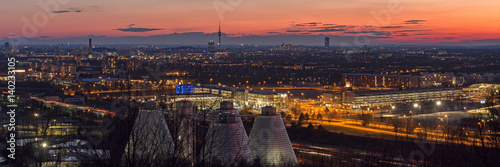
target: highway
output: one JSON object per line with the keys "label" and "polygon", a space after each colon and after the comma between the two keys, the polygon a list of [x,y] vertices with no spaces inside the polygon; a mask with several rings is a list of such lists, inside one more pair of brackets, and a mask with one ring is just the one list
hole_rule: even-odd
{"label": "highway", "polygon": [[486,107],[470,110],[469,110],[466,112],[472,113],[476,113],[480,112],[478,113],[484,112],[488,112],[488,109],[499,108],[500,108],[500,105],[495,105],[493,106]]}
{"label": "highway", "polygon": [[[292,143],[293,148],[296,153],[297,158],[301,164],[307,164],[315,166],[320,165],[326,165],[321,163],[327,163],[331,166],[361,166],[365,165],[376,166],[415,166],[410,162],[414,162],[418,160],[413,160],[396,158],[388,159],[384,158],[382,154],[360,150],[355,149],[321,145],[311,144],[296,143]],[[430,164],[427,160],[425,163]],[[319,160],[321,161],[314,161]]]}
{"label": "highway", "polygon": [[[323,121],[317,120],[311,120],[310,123],[320,124],[325,127],[325,129],[330,131],[339,133],[340,132],[351,135],[367,137],[375,138],[396,139],[399,137],[405,137],[415,139],[419,139],[418,135],[412,134],[408,134],[404,132],[393,132],[394,127],[390,126],[383,126],[379,129],[375,127],[376,125],[371,124],[370,126],[366,127],[362,126],[360,121],[354,122],[356,121],[348,120],[343,122],[339,121],[334,121],[334,122],[322,120]],[[467,141],[455,141],[447,140],[445,134],[428,131],[427,134],[426,140],[440,142],[444,143],[449,142],[457,144],[478,145],[482,144],[481,140],[477,138],[469,137]],[[488,147],[493,147],[493,145],[486,143]],[[306,123],[301,126],[308,126]],[[424,133],[423,131],[418,133]]]}
{"label": "highway", "polygon": [[46,103],[56,104],[57,105],[72,108],[77,108],[83,110],[90,110],[96,112],[104,113],[109,114],[116,114],[116,113],[108,111],[109,110],[98,109],[93,107],[85,106],[80,106],[72,104],[60,102],[54,101],[48,101],[35,97],[30,97],[31,99],[39,101]]}

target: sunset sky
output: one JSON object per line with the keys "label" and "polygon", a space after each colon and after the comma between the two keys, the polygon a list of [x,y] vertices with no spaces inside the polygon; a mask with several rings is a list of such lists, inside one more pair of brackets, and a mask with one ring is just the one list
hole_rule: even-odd
{"label": "sunset sky", "polygon": [[[185,0],[37,0],[22,0],[10,1],[2,0],[0,7],[0,35],[3,42],[22,37],[32,44],[66,42],[85,43],[88,37],[101,38],[95,42],[128,43],[157,43],[206,44],[208,39],[216,40],[219,21],[221,25],[225,44],[275,44],[286,43],[310,45],[321,45],[324,37],[329,36],[333,44],[352,43],[359,36],[370,38],[369,44],[423,44],[473,42],[481,44],[500,44],[500,0],[477,0],[473,1],[463,0],[353,0],[349,1],[341,0]],[[57,7],[41,5],[49,2],[58,2]]]}

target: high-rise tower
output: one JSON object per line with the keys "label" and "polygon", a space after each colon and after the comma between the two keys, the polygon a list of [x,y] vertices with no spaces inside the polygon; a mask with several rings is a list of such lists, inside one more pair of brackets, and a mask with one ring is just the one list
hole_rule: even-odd
{"label": "high-rise tower", "polygon": [[89,39],[89,47],[88,51],[89,53],[87,54],[91,55],[92,53],[92,39]]}
{"label": "high-rise tower", "polygon": [[218,48],[220,51],[221,47],[221,31],[220,22],[219,25],[218,38],[219,39],[218,44]]}
{"label": "high-rise tower", "polygon": [[330,41],[329,37],[325,37],[325,48],[329,48],[330,42]]}

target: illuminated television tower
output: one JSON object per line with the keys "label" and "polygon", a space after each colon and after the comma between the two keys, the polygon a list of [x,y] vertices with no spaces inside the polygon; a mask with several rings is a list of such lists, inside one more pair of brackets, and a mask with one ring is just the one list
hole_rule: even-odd
{"label": "illuminated television tower", "polygon": [[220,23],[219,21],[219,26],[218,37],[219,41],[218,42],[218,48],[220,51],[221,47],[221,30]]}

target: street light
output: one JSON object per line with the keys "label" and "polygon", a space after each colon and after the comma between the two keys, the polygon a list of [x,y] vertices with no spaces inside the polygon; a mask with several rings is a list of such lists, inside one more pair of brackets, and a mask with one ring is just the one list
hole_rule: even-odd
{"label": "street light", "polygon": [[35,136],[38,137],[38,118],[39,114],[37,113],[34,114],[35,118]]}
{"label": "street light", "polygon": [[42,147],[47,147],[47,145],[48,144],[44,143],[43,142]]}
{"label": "street light", "polygon": [[416,112],[420,112],[421,108],[421,106],[417,103],[416,103],[413,105],[414,107],[415,108],[419,111]]}
{"label": "street light", "polygon": [[441,101],[437,101],[436,103],[437,105],[441,105]]}
{"label": "street light", "polygon": [[485,120],[484,119],[480,121],[484,122],[483,123],[483,132],[485,129]]}

